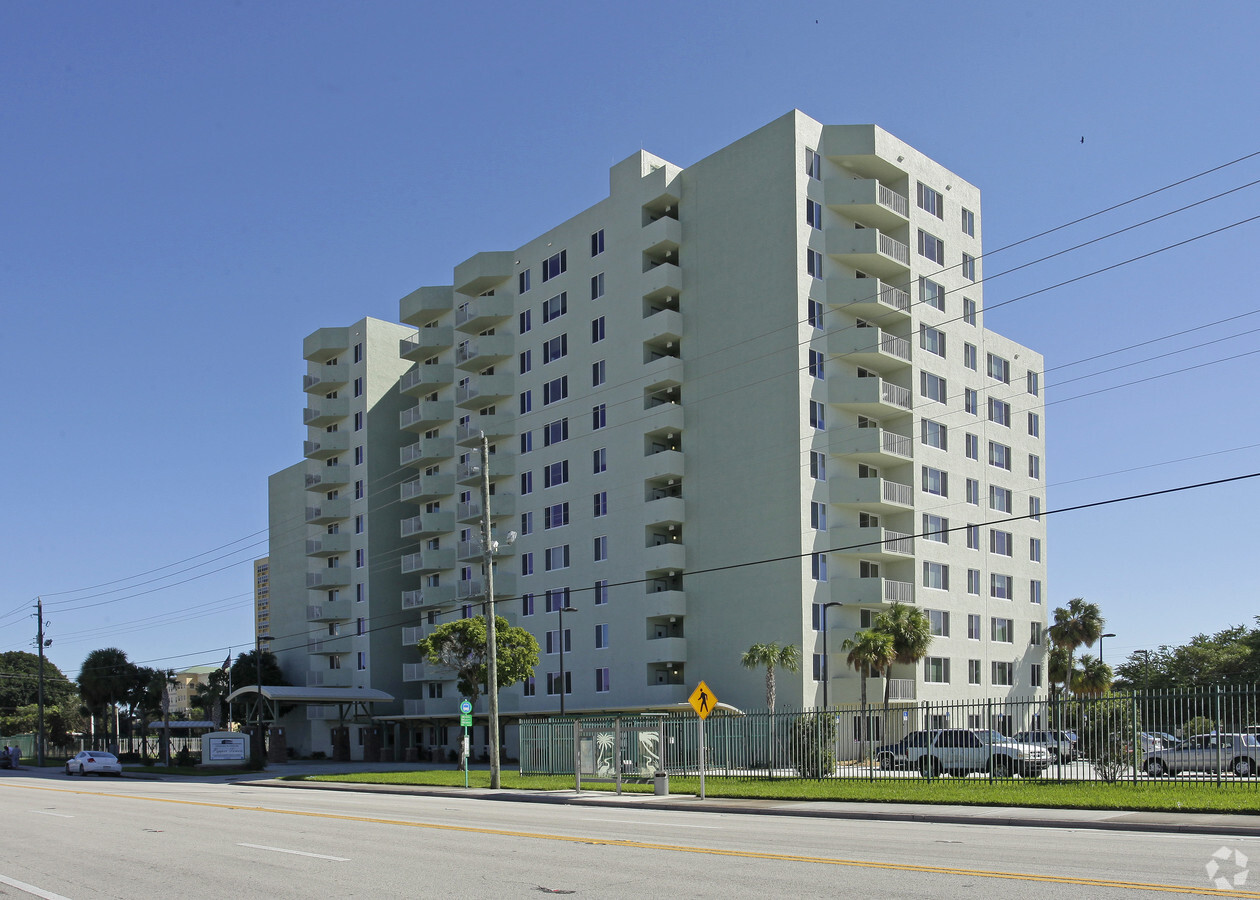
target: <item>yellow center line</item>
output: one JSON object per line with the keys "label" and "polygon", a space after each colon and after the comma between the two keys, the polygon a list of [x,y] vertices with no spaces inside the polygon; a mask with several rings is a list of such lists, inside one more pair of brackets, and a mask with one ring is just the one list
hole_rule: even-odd
{"label": "yellow center line", "polygon": [[240,811],[244,811],[436,830],[472,834],[489,835],[671,852],[690,853],[712,856],[827,865],[893,871],[1013,880],[1033,882],[1209,896],[1260,899],[1260,892],[1216,888],[1001,871],[847,859],[790,854],[687,846],[649,842],[410,821],[405,820],[204,801],[131,795],[74,789],[12,784],[5,784],[9,788]]}

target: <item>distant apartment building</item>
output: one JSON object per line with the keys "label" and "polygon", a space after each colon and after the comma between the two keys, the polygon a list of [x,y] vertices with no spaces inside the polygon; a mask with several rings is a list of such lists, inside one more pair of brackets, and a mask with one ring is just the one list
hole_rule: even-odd
{"label": "distant apartment building", "polygon": [[265,650],[270,648],[271,635],[270,610],[270,591],[269,558],[264,557],[254,561],[254,588],[256,643]]}
{"label": "distant apartment building", "polygon": [[[1040,355],[984,328],[980,193],[974,186],[874,125],[826,126],[794,111],[685,169],[641,151],[611,168],[608,197],[514,249],[479,252],[454,268],[449,285],[420,288],[400,301],[401,326],[369,318],[306,338],[306,460],[271,477],[271,638],[289,677],[310,686],[380,687],[398,700],[380,712],[403,747],[449,745],[459,698],[451,672],[423,661],[414,644],[440,623],[482,612],[480,435],[488,436],[497,609],[536,635],[543,653],[534,677],[501,693],[507,718],[556,713],[562,691],[567,712],[675,708],[703,678],[722,700],[745,708],[764,705],[764,674],[742,668],[740,654],[754,643],[773,641],[802,648],[802,671],[777,675],[780,705],[802,707],[856,701],[860,682],[840,646],[894,601],[925,609],[935,636],[927,660],[891,672],[893,699],[913,703],[1039,693],[1045,688],[1045,448]],[[321,750],[333,708],[309,707],[310,747]]]}

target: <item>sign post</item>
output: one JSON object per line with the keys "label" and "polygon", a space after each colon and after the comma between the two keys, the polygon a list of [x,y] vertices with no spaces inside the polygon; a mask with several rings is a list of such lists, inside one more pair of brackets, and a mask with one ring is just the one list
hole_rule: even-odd
{"label": "sign post", "polygon": [[699,794],[701,800],[705,799],[705,758],[706,754],[704,722],[717,704],[717,698],[702,679],[689,698],[689,702],[698,715],[698,746],[699,768]]}
{"label": "sign post", "polygon": [[460,702],[460,723],[463,730],[462,749],[465,777],[465,787],[469,788],[469,768],[470,754],[469,729],[472,725],[472,705],[469,700],[465,699]]}

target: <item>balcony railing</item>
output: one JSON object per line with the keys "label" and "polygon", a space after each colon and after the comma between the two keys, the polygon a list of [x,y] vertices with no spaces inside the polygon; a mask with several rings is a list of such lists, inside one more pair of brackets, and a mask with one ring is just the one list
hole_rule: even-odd
{"label": "balcony railing", "polygon": [[912,583],[884,579],[883,589],[884,601],[891,603],[904,603],[909,604],[914,602]]}

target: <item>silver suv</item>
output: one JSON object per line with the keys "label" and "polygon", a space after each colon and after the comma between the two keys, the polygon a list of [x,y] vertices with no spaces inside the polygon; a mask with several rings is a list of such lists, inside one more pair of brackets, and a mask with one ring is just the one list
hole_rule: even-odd
{"label": "silver suv", "polygon": [[1051,753],[1043,746],[1017,742],[994,730],[976,729],[944,729],[931,732],[931,747],[910,748],[911,765],[925,775],[987,773],[991,772],[995,777],[1010,777],[1017,774],[1027,777],[1042,774],[1051,764]]}
{"label": "silver suv", "polygon": [[1076,744],[1066,731],[1046,730],[1044,731],[1021,731],[1012,738],[1015,742],[1033,744],[1045,747],[1050,753],[1052,760],[1060,763],[1075,759],[1078,754]]}

